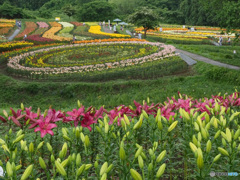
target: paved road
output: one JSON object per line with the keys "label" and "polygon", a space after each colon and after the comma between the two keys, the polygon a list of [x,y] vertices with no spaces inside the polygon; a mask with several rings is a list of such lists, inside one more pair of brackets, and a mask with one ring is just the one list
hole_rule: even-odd
{"label": "paved road", "polygon": [[16,35],[20,32],[20,29],[16,29],[12,35],[7,39],[10,41],[12,41]]}
{"label": "paved road", "polygon": [[240,67],[227,64],[215,61],[211,59],[195,54],[182,50],[178,49],[176,49],[176,52],[181,53],[193,59],[204,62],[210,64],[217,66],[224,67],[229,69],[240,70]]}

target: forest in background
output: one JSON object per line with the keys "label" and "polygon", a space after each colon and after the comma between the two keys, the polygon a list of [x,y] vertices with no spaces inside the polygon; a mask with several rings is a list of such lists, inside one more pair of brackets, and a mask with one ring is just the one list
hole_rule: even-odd
{"label": "forest in background", "polygon": [[154,10],[158,17],[160,23],[180,24],[192,25],[217,26],[231,29],[234,28],[240,28],[240,0],[96,0],[28,0],[27,2],[24,0],[0,0],[0,17],[5,18],[29,18],[33,19],[38,18],[44,18],[48,19],[53,17],[53,12],[62,13],[74,18],[79,21],[101,21],[115,18],[117,17],[126,20],[128,16],[141,7],[147,7]]}

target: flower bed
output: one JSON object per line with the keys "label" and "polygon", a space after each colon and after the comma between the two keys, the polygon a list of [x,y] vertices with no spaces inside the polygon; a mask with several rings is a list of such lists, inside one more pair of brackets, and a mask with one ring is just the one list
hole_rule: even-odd
{"label": "flower bed", "polygon": [[90,26],[89,32],[95,34],[105,35],[113,37],[132,37],[129,35],[118,34],[112,33],[106,33],[101,31],[101,27],[98,25],[96,26]]}
{"label": "flower bed", "polygon": [[[22,65],[19,64],[20,61],[25,61],[23,60],[25,57],[32,58],[27,56],[30,56],[28,55],[35,56],[36,53],[45,52],[49,51],[53,49],[61,49],[78,47],[82,47],[86,45],[87,44],[81,43],[83,44],[68,45],[46,49],[44,49],[29,53],[26,53],[20,56],[17,56],[9,59],[8,67],[12,68],[16,70],[21,70],[30,71],[33,73],[39,73],[43,72],[48,74],[57,73],[72,73],[89,71],[93,71],[97,70],[100,71],[105,69],[109,67],[115,68],[123,66],[129,66],[143,63],[149,60],[153,61],[157,60],[161,57],[162,58],[165,56],[172,56],[175,49],[173,46],[166,46],[160,43],[138,42],[117,42],[119,43],[111,42],[108,42],[104,43],[92,43],[91,45],[105,45],[118,44],[122,44],[124,45],[129,43],[136,44],[147,44],[159,47],[162,47],[164,50],[153,54],[149,56],[135,59],[124,60],[119,62],[120,63],[114,63],[116,62],[105,64],[99,64],[86,66],[82,66],[69,68],[62,67],[58,68],[40,68],[26,67]],[[45,66],[43,65],[42,60],[37,60],[37,62],[42,62],[35,64],[37,65],[39,64],[40,67],[47,67],[47,65]],[[100,46],[100,47],[96,46],[98,49],[102,47]]]}
{"label": "flower bed", "polygon": [[104,81],[121,78],[151,78],[168,75],[174,72],[181,72],[187,68],[187,64],[174,53],[174,47],[158,43],[141,42],[141,41],[134,42],[128,41],[130,42],[104,42],[75,44],[39,50],[19,55],[9,59],[8,64],[8,73],[33,79],[37,78],[49,80],[54,80],[89,81]]}
{"label": "flower bed", "polygon": [[69,22],[72,24],[76,26],[83,26],[83,23],[77,22]]}
{"label": "flower bed", "polygon": [[14,24],[4,23],[0,23],[0,28],[12,27],[16,26]]}
{"label": "flower bed", "polygon": [[50,26],[45,22],[37,22],[37,23],[40,29],[41,28],[48,28]]}
{"label": "flower bed", "polygon": [[54,178],[59,179],[80,179],[84,178],[101,179],[160,179],[170,179],[174,177],[178,179],[210,179],[210,172],[236,172],[231,175],[238,176],[240,147],[239,110],[240,94],[236,92],[228,96],[213,96],[209,99],[205,97],[199,100],[183,96],[179,93],[179,99],[173,97],[162,103],[150,103],[149,99],[141,104],[134,101],[135,107],[122,105],[109,110],[103,107],[97,108],[92,107],[86,108],[78,100],[78,108],[64,112],[50,108],[43,113],[40,109],[36,112],[29,108],[25,108],[21,103],[21,109],[4,111],[0,118],[1,125],[0,146],[0,164],[4,172],[4,178],[15,179],[39,178],[44,179]]}
{"label": "flower bed", "polygon": [[102,42],[115,42],[130,41],[136,41],[143,42],[147,40],[141,39],[131,38],[127,39],[121,38],[114,38],[116,39],[112,38],[114,39],[104,39],[98,40],[100,39],[90,40],[77,41],[73,42],[76,44],[83,43],[87,43]]}
{"label": "flower bed", "polygon": [[12,28],[9,27],[5,27],[7,28],[0,28],[0,35],[2,35],[7,34],[10,30]]}
{"label": "flower bed", "polygon": [[16,36],[16,38],[24,37],[25,33],[27,35],[31,33],[37,29],[37,25],[33,22],[25,22],[26,27],[25,27],[24,31]]}
{"label": "flower bed", "polygon": [[62,25],[56,22],[49,22],[49,23],[52,27],[42,35],[42,37],[51,39],[59,41],[71,41],[72,39],[73,38],[68,38],[55,35],[58,32],[62,29]]}
{"label": "flower bed", "polygon": [[79,26],[75,29],[73,30],[73,34],[77,36],[81,36],[80,37],[80,39],[77,37],[77,40],[84,40],[83,38],[88,39],[104,39],[109,38],[111,37],[106,35],[94,34],[87,31],[91,28],[87,25],[84,26]]}
{"label": "flower bed", "polygon": [[39,28],[35,31],[33,31],[35,32],[30,35],[41,35],[45,33],[48,29],[49,28]]}
{"label": "flower bed", "polygon": [[35,34],[33,35],[31,35],[27,37],[27,40],[41,42],[51,42],[55,40],[47,38],[46,38],[39,36],[41,35]]}
{"label": "flower bed", "polygon": [[16,21],[12,19],[0,19],[0,23],[11,23],[15,24]]}
{"label": "flower bed", "polygon": [[33,45],[33,43],[27,42],[7,42],[9,43],[4,43],[0,44],[0,52],[3,52],[12,50],[24,47],[31,46]]}

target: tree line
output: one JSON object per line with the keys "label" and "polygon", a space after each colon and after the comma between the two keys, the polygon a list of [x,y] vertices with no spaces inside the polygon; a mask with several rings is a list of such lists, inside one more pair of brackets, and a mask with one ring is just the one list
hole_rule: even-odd
{"label": "tree line", "polygon": [[[24,16],[24,13],[20,13],[22,9],[26,9],[36,11],[39,16],[45,18],[51,17],[51,12],[55,10],[61,10],[69,16],[73,16],[80,21],[87,21],[108,20],[116,17],[126,19],[131,14],[132,14],[142,7],[147,7],[153,10],[158,17],[160,23],[168,23],[192,25],[197,25],[216,26],[228,28],[240,28],[240,0],[27,0],[0,0],[0,17],[6,17],[19,18],[19,16]],[[7,11],[6,8],[10,8]],[[10,12],[14,10],[16,12]]]}

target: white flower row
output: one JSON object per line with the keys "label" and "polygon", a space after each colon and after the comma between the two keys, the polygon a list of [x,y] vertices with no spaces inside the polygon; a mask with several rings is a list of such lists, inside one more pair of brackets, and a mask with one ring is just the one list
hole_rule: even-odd
{"label": "white flower row", "polygon": [[70,27],[74,27],[74,25],[70,23],[66,22],[57,22],[59,23],[64,27],[62,28]]}

